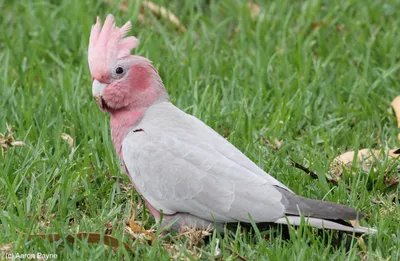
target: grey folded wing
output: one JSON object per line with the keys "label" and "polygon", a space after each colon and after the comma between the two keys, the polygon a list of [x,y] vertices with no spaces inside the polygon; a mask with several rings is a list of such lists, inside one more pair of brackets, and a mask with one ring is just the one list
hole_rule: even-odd
{"label": "grey folded wing", "polygon": [[153,207],[167,214],[173,214],[178,212],[189,213],[207,220],[222,222],[249,222],[249,213],[256,222],[272,222],[284,215],[284,207],[281,202],[282,196],[275,186],[281,184],[261,170],[262,174],[254,172],[247,163],[249,159],[227,141],[216,133],[210,132],[201,125],[188,129],[183,128],[178,125],[175,129],[156,128],[152,122],[144,121],[137,127],[144,130],[139,132],[129,132],[123,143],[123,159],[128,171],[138,190]]}

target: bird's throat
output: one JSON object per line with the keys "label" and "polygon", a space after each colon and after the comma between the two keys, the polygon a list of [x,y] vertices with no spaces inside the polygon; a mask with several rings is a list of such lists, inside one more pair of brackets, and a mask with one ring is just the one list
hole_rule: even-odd
{"label": "bird's throat", "polygon": [[111,114],[110,125],[112,138],[115,149],[121,161],[122,161],[122,143],[128,132],[137,125],[140,121],[144,114],[144,110],[134,110],[120,110],[116,111]]}

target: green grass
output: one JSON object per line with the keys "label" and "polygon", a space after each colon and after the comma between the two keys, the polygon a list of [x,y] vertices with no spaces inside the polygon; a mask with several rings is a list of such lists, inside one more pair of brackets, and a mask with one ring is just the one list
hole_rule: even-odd
{"label": "green grass", "polygon": [[[351,0],[347,1],[325,1],[319,0],[297,1],[286,0],[261,3],[262,14],[253,20],[244,1],[154,1],[172,10],[189,30],[185,33],[177,32],[169,23],[146,13],[147,25],[138,24],[139,5],[131,4],[126,12],[119,11],[117,1],[112,5],[97,1],[22,1],[0,0],[0,132],[6,132],[6,122],[13,127],[15,139],[24,141],[27,146],[8,149],[0,159],[0,246],[13,243],[13,253],[58,253],[58,260],[115,260],[124,259],[168,260],[170,255],[161,244],[172,240],[188,256],[187,241],[172,233],[170,239],[158,240],[154,246],[130,240],[123,230],[131,210],[131,200],[135,206],[142,201],[134,191],[122,192],[118,181],[107,178],[107,173],[129,183],[112,148],[108,116],[100,111],[92,98],[90,76],[87,64],[87,48],[89,32],[96,15],[114,14],[119,25],[130,19],[133,23],[132,33],[142,41],[135,52],[151,59],[159,71],[173,103],[183,110],[196,116],[218,131],[259,165],[300,195],[347,204],[364,212],[367,216],[360,224],[378,228],[378,234],[364,237],[365,247],[350,235],[329,231],[320,231],[304,227],[290,231],[290,239],[283,239],[279,228],[261,232],[241,229],[221,235],[214,233],[209,243],[197,250],[203,260],[212,259],[216,238],[220,238],[223,260],[236,259],[228,247],[249,260],[356,260],[366,256],[371,260],[400,260],[400,236],[399,187],[389,189],[383,180],[385,169],[391,165],[391,176],[399,176],[398,164],[385,160],[367,172],[356,167],[354,176],[346,172],[338,186],[327,183],[324,178],[334,157],[348,150],[367,148],[393,148],[399,145],[396,119],[390,107],[391,100],[400,93],[400,1]],[[26,234],[45,233],[58,233],[64,236],[78,232],[105,232],[104,222],[113,222],[113,236],[132,245],[136,253],[132,255],[120,247],[115,251],[101,244],[88,244],[82,240],[70,245],[64,240],[52,243],[38,239],[29,240]],[[318,173],[320,180],[314,180],[288,164],[288,155]],[[271,140],[284,140],[284,147],[275,152],[260,140],[261,134]],[[147,221],[147,227],[154,225],[154,219],[139,207],[137,219]],[[60,136],[67,132],[74,140],[76,151]],[[382,205],[374,204],[371,200],[380,200]]]}

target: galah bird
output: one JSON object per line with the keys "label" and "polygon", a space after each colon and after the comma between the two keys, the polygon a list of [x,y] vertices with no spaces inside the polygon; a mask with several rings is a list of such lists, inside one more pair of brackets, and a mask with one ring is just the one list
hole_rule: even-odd
{"label": "galah bird", "polygon": [[125,170],[138,193],[143,197],[148,208],[158,223],[162,217],[161,226],[178,231],[184,226],[202,229],[210,228],[221,229],[227,223],[250,223],[252,218],[255,223],[272,222],[276,223],[298,225],[303,221],[312,226],[352,232],[365,233],[373,231],[365,227],[353,226],[342,220],[354,220],[364,217],[362,213],[343,205],[301,197],[296,195],[288,188],[259,167],[228,141],[200,120],[182,111],[170,102],[168,94],[158,73],[149,60],[141,56],[131,55],[131,50],[137,46],[138,41],[134,36],[125,37],[132,25],[129,21],[120,28],[116,26],[112,15],[108,15],[102,27],[99,17],[91,29],[88,51],[88,61],[92,79],[92,93],[101,110],[110,114],[111,135],[115,149]]}

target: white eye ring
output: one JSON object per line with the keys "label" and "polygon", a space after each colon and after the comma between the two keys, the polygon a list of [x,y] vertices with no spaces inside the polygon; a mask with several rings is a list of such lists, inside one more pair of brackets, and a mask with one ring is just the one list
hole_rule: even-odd
{"label": "white eye ring", "polygon": [[113,78],[115,79],[119,79],[124,78],[122,77],[126,74],[127,70],[126,67],[120,65],[115,67],[114,68],[111,73]]}

